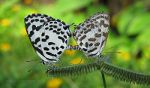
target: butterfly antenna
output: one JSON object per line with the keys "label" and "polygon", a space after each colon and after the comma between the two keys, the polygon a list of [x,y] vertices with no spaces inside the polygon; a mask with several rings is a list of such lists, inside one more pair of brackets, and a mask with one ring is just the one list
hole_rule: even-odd
{"label": "butterfly antenna", "polygon": [[29,62],[38,61],[40,60],[34,59],[25,61],[25,62]]}
{"label": "butterfly antenna", "polygon": [[118,45],[121,45],[119,44],[115,44],[115,45],[107,48],[107,46],[105,50],[107,51],[110,50],[114,49],[118,47]]}
{"label": "butterfly antenna", "polygon": [[71,23],[70,26],[74,25],[73,26],[76,24],[75,23]]}

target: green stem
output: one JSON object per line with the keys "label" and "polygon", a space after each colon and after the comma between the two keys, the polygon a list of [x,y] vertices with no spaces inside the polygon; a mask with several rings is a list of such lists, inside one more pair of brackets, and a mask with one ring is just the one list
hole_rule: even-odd
{"label": "green stem", "polygon": [[103,72],[101,70],[102,81],[103,79],[103,84],[104,88],[106,88],[106,82],[105,77]]}

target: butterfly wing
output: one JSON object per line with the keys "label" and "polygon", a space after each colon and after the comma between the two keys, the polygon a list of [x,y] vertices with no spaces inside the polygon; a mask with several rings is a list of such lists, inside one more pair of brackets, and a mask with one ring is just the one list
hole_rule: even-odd
{"label": "butterfly wing", "polygon": [[105,45],[106,40],[107,38],[108,32],[109,22],[109,18],[108,14],[98,13],[94,15],[93,16],[86,20],[82,23],[77,26],[74,34],[75,39],[76,39],[79,46],[86,54],[88,56],[95,56],[100,55],[100,54],[102,50]]}
{"label": "butterfly wing", "polygon": [[45,26],[43,26],[44,32],[42,34],[41,38],[42,44],[41,42],[42,51],[44,51],[43,53],[46,58],[51,61],[58,61],[59,58],[62,53],[63,53],[66,48],[68,44],[68,42],[70,35],[69,26],[62,22],[57,20],[53,21],[50,21],[43,25]]}
{"label": "butterfly wing", "polygon": [[[61,20],[55,19],[53,18],[43,14],[31,14],[33,15],[28,15],[25,19],[25,24],[28,35],[32,45],[34,48],[36,52],[41,58],[44,62],[49,63],[57,62],[59,57],[66,47],[67,45],[67,41],[69,37],[68,36],[70,32],[68,31],[69,29],[68,25],[67,25],[63,22],[59,21]],[[62,36],[60,40],[60,36],[62,32],[63,36],[63,38]],[[61,40],[62,38],[66,42],[62,42]],[[67,37],[65,40],[64,37],[64,36],[66,37],[67,35]]]}

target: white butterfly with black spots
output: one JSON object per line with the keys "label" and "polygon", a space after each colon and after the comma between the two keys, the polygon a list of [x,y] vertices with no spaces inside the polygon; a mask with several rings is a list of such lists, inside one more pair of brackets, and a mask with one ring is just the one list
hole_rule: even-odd
{"label": "white butterfly with black spots", "polygon": [[64,22],[59,20],[60,19],[55,19],[44,14],[31,14],[24,18],[27,33],[32,44],[36,52],[41,58],[44,64],[49,64],[54,63],[58,61],[60,56],[64,51],[66,48],[67,47],[69,38],[71,35],[69,28],[69,25],[65,24]]}
{"label": "white butterfly with black spots", "polygon": [[77,41],[78,45],[76,46],[72,46],[68,45],[68,41],[72,34],[71,33],[69,29],[69,25],[65,24],[64,22],[59,20],[60,19],[55,19],[47,15],[41,14],[32,14],[25,17],[25,24],[29,38],[36,52],[41,58],[44,64],[49,64],[54,63],[58,61],[60,56],[64,51],[66,49],[76,49],[84,51],[87,56],[91,56],[94,57],[100,55],[102,50],[105,45],[106,39],[107,39],[109,24],[109,15],[104,13],[97,13],[84,21],[84,22],[76,26],[75,31],[73,34],[74,37]]}
{"label": "white butterfly with black spots", "polygon": [[76,29],[74,33],[73,34],[74,38],[77,40],[78,46],[77,48],[84,51],[87,56],[96,57],[94,56],[98,56],[102,53],[101,52],[105,45],[106,40],[107,40],[109,25],[109,15],[104,13],[98,13],[92,16],[88,19],[87,19],[82,23],[78,24],[75,29]]}

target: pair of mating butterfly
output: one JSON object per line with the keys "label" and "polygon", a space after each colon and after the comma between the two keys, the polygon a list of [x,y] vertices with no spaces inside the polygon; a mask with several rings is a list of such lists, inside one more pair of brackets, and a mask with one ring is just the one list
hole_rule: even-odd
{"label": "pair of mating butterfly", "polygon": [[[43,14],[32,14],[25,17],[25,24],[28,35],[33,47],[42,60],[44,64],[50,64],[54,63],[58,61],[60,56],[64,51],[66,49],[75,49],[82,50],[87,56],[91,56],[94,57],[100,55],[102,50],[105,45],[106,39],[107,39],[109,24],[109,15],[104,13],[98,13],[83,21],[85,22],[81,23],[75,27],[75,32],[71,33],[69,29],[70,25],[68,25],[62,21],[58,19],[55,19],[47,15]],[[68,45],[69,38],[71,37],[72,35],[76,40],[78,45],[76,46],[72,46]]]}

